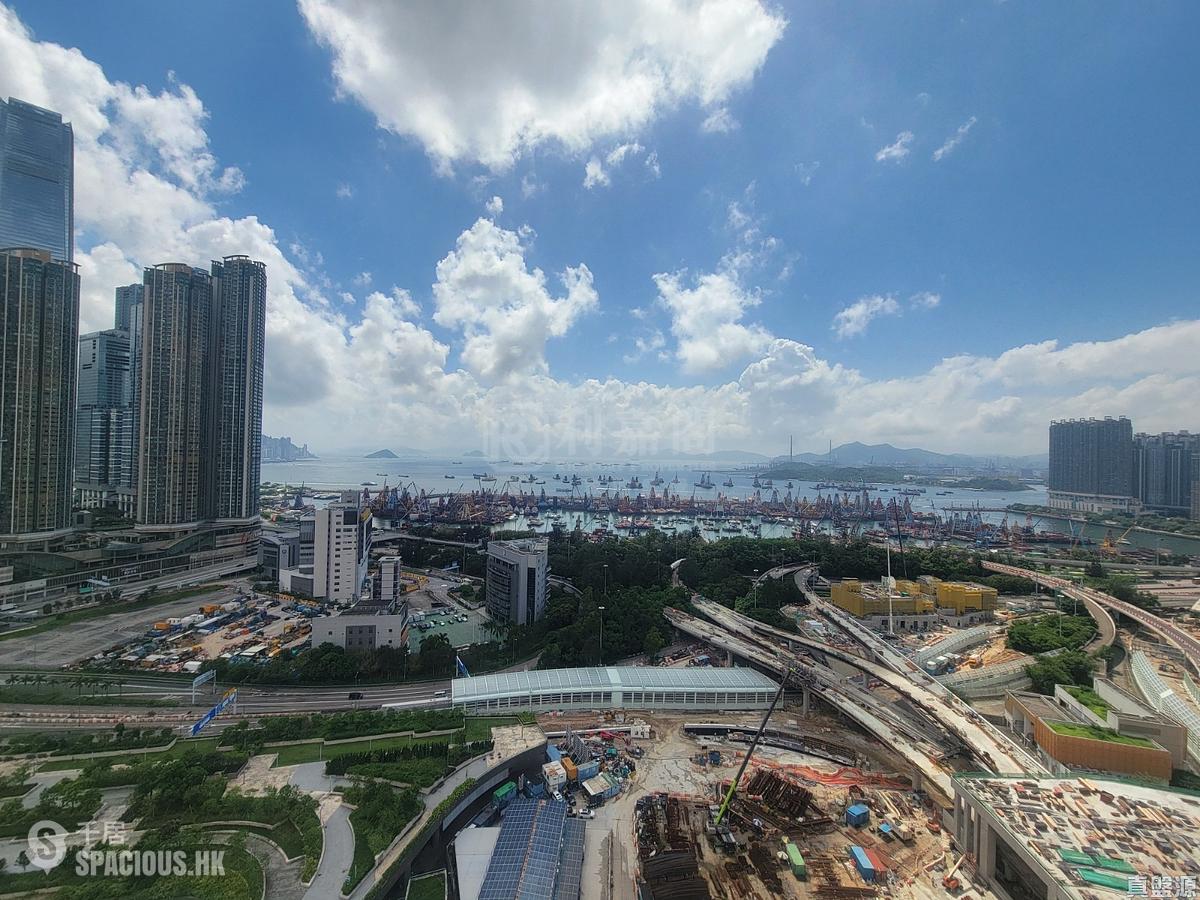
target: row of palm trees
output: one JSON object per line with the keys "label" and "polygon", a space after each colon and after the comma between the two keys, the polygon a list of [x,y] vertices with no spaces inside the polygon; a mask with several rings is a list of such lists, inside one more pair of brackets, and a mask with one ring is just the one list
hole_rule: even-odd
{"label": "row of palm trees", "polygon": [[106,697],[115,685],[118,689],[119,696],[123,695],[123,684],[120,680],[114,681],[110,679],[100,678],[83,674],[78,674],[66,676],[51,676],[41,673],[13,673],[6,676],[5,683],[9,685],[27,685],[37,688],[64,685],[75,688],[80,698],[85,688],[100,689]]}

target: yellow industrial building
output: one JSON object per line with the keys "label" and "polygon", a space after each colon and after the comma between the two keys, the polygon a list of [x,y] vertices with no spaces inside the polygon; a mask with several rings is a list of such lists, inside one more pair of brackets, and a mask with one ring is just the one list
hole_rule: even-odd
{"label": "yellow industrial building", "polygon": [[[991,613],[997,608],[997,591],[991,587],[965,582],[945,582],[930,576],[923,576],[917,581],[896,579],[891,601],[891,611],[896,615],[918,615],[939,612],[947,615],[962,616],[972,612]],[[856,579],[846,579],[831,585],[831,599],[836,606],[860,618],[889,614],[889,600],[886,588],[883,584],[864,583]]]}

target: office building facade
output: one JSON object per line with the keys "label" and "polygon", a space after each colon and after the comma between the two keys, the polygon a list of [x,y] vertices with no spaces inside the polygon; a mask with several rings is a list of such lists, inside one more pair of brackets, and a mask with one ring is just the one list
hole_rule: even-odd
{"label": "office building facade", "polygon": [[1118,418],[1055,421],[1050,424],[1048,503],[1053,508],[1071,511],[1094,512],[1135,512],[1141,507],[1135,493],[1133,470],[1133,433],[1130,419]]}
{"label": "office building facade", "polygon": [[328,642],[351,652],[365,652],[383,647],[402,648],[408,645],[410,618],[407,604],[401,602],[395,610],[354,607],[338,615],[317,617],[311,620],[311,646],[315,648]]}
{"label": "office building facade", "polygon": [[80,280],[74,264],[53,258],[50,251],[39,249],[0,249],[0,341],[4,362],[0,369],[0,481],[0,540],[9,545],[45,539],[69,532],[71,520]]}
{"label": "office building facade", "polygon": [[241,255],[214,262],[210,273],[184,264],[163,264],[145,270],[142,304],[132,307],[131,320],[140,312],[140,321],[130,323],[141,331],[140,354],[133,363],[140,369],[137,423],[138,486],[138,527],[144,530],[185,531],[207,523],[255,527],[258,522],[262,392],[265,336],[265,266]]}
{"label": "office building facade", "polygon": [[73,262],[73,134],[71,124],[63,122],[60,114],[9,97],[7,102],[0,100],[0,248],[11,247],[34,248],[47,251],[52,259],[69,263]]}
{"label": "office building facade", "polygon": [[373,522],[370,508],[347,493],[342,502],[334,503],[315,511],[312,573],[313,583],[312,595],[316,598],[344,604],[356,602],[362,596],[367,579]]}
{"label": "office building facade", "polygon": [[128,331],[112,329],[83,335],[79,340],[77,403],[75,439],[75,502],[82,508],[109,507],[131,517],[135,507],[133,446],[132,383],[130,368],[130,344]]}
{"label": "office building facade", "polygon": [[486,604],[489,614],[495,621],[529,625],[541,618],[545,609],[549,569],[548,562],[548,542],[544,540],[523,539],[510,541],[489,541],[486,577]]}

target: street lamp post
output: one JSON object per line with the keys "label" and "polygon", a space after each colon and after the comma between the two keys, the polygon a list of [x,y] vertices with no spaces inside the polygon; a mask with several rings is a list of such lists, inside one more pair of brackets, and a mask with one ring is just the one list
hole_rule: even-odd
{"label": "street lamp post", "polygon": [[598,637],[599,643],[600,664],[603,665],[603,613],[607,607],[600,605],[598,609],[600,616],[600,625]]}
{"label": "street lamp post", "polygon": [[753,570],[754,575],[753,590],[753,605],[756,610],[757,606],[757,594],[759,570],[757,568]]}
{"label": "street lamp post", "polygon": [[606,562],[603,566],[603,590],[605,599],[607,599],[607,574],[609,566]]}

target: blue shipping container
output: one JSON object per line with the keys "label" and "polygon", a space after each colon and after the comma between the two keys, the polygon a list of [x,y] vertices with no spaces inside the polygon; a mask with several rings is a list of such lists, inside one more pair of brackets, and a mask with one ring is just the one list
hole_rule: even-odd
{"label": "blue shipping container", "polygon": [[561,751],[552,743],[548,742],[546,746],[546,750],[549,761],[560,762],[562,755]]}
{"label": "blue shipping container", "polygon": [[536,782],[531,780],[527,782],[525,789],[528,797],[533,798],[537,798],[543,796],[545,789],[544,784],[539,781]]}
{"label": "blue shipping container", "polygon": [[582,782],[599,774],[599,760],[591,760],[585,763],[577,765],[578,774],[577,775],[577,781]]}
{"label": "blue shipping container", "polygon": [[861,847],[855,846],[851,846],[849,852],[852,860],[861,877],[867,882],[873,883],[875,879],[875,871],[871,862]]}
{"label": "blue shipping container", "polygon": [[866,825],[869,821],[870,815],[869,807],[864,804],[857,804],[849,807],[846,811],[845,820],[848,825],[858,827]]}

